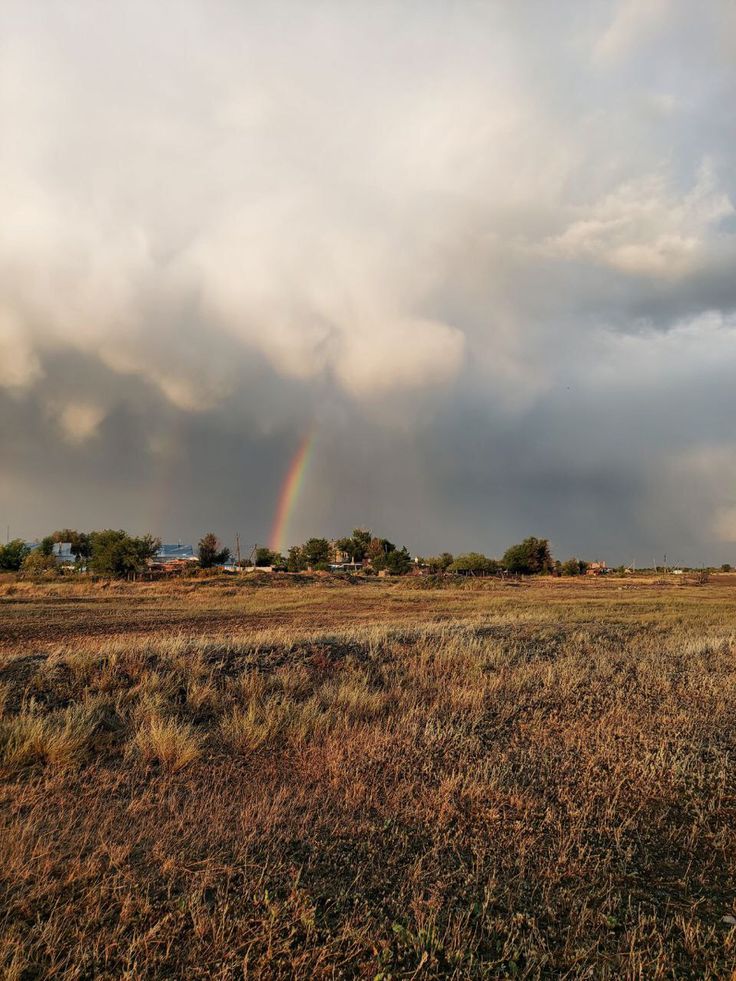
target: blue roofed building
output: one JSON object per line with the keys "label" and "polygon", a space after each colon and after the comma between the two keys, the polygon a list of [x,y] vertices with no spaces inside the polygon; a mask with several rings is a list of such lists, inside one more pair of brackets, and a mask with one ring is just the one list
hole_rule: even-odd
{"label": "blue roofed building", "polygon": [[164,564],[177,561],[198,561],[192,545],[185,545],[180,542],[176,544],[170,544],[162,543],[154,556],[154,562]]}
{"label": "blue roofed building", "polygon": [[58,542],[54,544],[53,553],[52,553],[57,563],[61,565],[66,564],[74,564],[76,560],[76,557],[72,550],[72,543],[68,542]]}
{"label": "blue roofed building", "polygon": [[[72,543],[68,542],[54,542],[53,547],[52,554],[57,564],[61,565],[70,564],[75,564],[76,557],[72,550]],[[34,552],[41,547],[41,543],[37,541],[25,543],[26,547],[30,552]]]}

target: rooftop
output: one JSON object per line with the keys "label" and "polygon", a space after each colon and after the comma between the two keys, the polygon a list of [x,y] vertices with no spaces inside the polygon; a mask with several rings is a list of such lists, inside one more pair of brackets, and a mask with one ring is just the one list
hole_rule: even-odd
{"label": "rooftop", "polygon": [[174,559],[191,559],[195,558],[194,550],[192,545],[174,544],[168,544],[162,543],[155,554],[155,559],[159,561],[170,561]]}

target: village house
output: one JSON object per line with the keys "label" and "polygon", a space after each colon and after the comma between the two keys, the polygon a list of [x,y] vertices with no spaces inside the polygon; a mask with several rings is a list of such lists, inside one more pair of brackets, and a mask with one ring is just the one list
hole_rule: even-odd
{"label": "village house", "polygon": [[72,551],[72,543],[68,542],[59,542],[54,544],[52,553],[57,564],[60,565],[73,565],[76,561],[76,556]]}
{"label": "village house", "polygon": [[586,571],[586,575],[591,576],[598,576],[606,574],[608,570],[605,561],[593,561],[588,564]]}
{"label": "village house", "polygon": [[330,552],[329,553],[329,563],[332,571],[356,571],[362,568],[363,562],[354,562],[347,551],[339,547],[337,541],[333,539],[329,543]]}
{"label": "village house", "polygon": [[155,571],[172,572],[183,571],[199,561],[192,545],[184,545],[180,542],[176,544],[161,544],[149,564],[150,568]]}
{"label": "village house", "polygon": [[347,551],[340,548],[336,540],[332,539],[329,543],[329,561],[332,566],[337,566],[352,562],[351,557]]}

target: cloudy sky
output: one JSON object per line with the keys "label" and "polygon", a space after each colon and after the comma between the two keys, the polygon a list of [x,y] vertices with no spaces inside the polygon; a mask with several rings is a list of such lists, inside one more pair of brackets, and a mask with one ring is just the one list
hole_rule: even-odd
{"label": "cloudy sky", "polygon": [[417,551],[479,549],[493,555],[528,533],[550,537],[556,554],[648,564],[664,554],[681,563],[736,561],[736,8],[730,0],[593,0],[589,3],[491,0],[314,0],[125,0],[3,0],[0,11],[0,518],[15,536],[35,537],[60,525],[121,527],[190,541],[212,527],[226,540],[267,541],[283,477],[304,434],[314,425],[314,447],[289,526],[290,541],[366,524]]}

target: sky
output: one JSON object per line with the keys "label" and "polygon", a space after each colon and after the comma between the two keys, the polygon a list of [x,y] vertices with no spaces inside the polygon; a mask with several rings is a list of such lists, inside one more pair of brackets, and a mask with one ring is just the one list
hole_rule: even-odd
{"label": "sky", "polygon": [[14,537],[34,538],[58,527],[115,527],[193,542],[207,531],[248,544],[268,542],[289,465],[310,431],[312,444],[283,544],[367,526],[420,554],[475,549],[495,556],[527,534],[549,538],[555,555],[640,564],[736,562],[736,12],[731,0],[593,0],[587,3],[538,0],[314,0],[125,0],[2,0],[0,27],[0,524]]}

